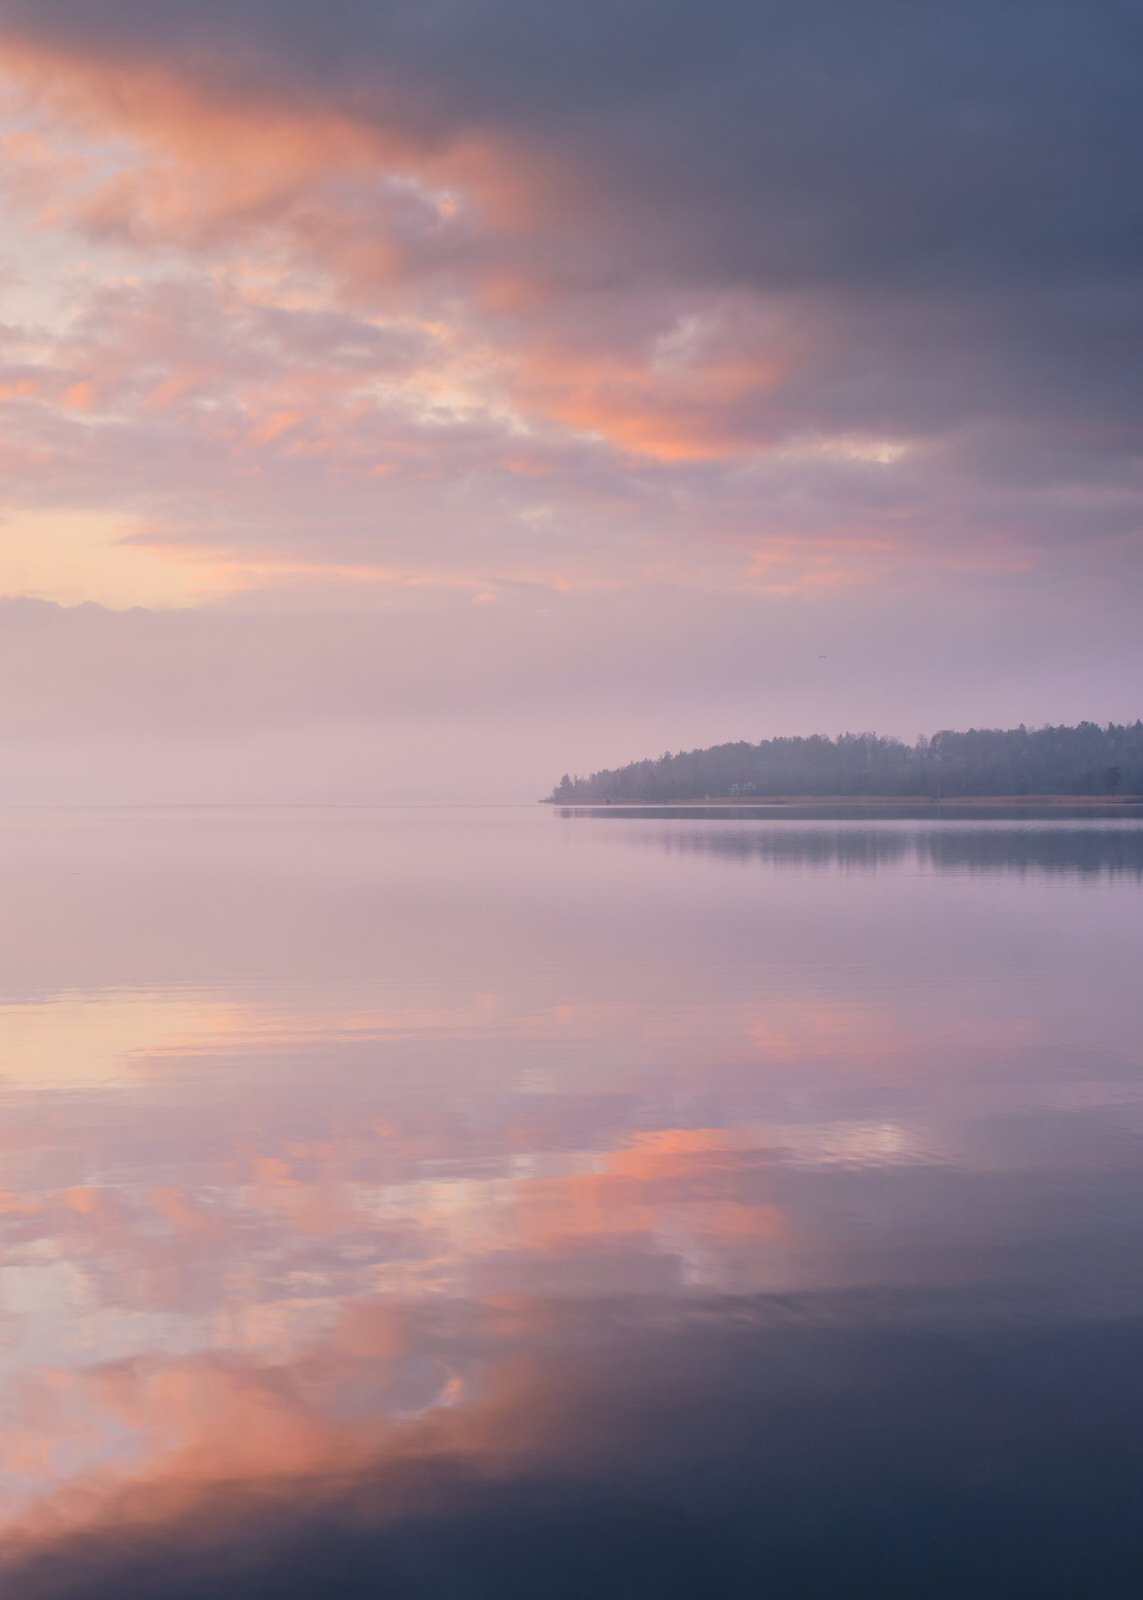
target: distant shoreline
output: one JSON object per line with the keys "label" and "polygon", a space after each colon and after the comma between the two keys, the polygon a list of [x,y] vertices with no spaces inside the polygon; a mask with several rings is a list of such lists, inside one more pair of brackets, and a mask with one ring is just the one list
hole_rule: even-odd
{"label": "distant shoreline", "polygon": [[778,807],[897,806],[924,807],[959,806],[1048,807],[1094,807],[1143,805],[1143,795],[1104,794],[965,795],[935,797],[922,795],[815,794],[811,795],[702,797],[693,799],[660,800],[626,797],[622,800],[561,800],[548,797],[539,802],[567,809],[616,809],[652,806],[663,809],[693,808],[702,806],[747,809],[770,809]]}
{"label": "distant shoreline", "polygon": [[648,758],[574,777],[566,772],[549,793],[553,802],[570,805],[599,803],[832,807],[919,807],[925,810],[941,806],[1068,807],[1129,806],[1143,801],[1143,717],[1131,725],[1084,723],[1039,728],[940,730],[909,745],[899,738],[871,733],[772,737],[754,744],[738,741]]}

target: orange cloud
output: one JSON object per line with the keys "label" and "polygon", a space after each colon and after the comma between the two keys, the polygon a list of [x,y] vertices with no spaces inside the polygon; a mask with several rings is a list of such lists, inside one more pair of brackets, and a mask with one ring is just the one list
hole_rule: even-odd
{"label": "orange cloud", "polygon": [[[70,49],[0,32],[0,75],[23,90],[29,104],[53,125],[43,130],[13,134],[24,198],[42,204],[45,218],[78,222],[96,234],[200,249],[291,216],[295,241],[341,257],[343,268],[360,284],[376,284],[400,273],[405,255],[398,242],[379,233],[376,208],[364,230],[345,231],[335,210],[312,203],[324,180],[333,176],[374,180],[384,173],[423,181],[434,192],[433,207],[443,225],[458,215],[457,192],[479,192],[483,212],[503,227],[530,210],[526,164],[471,133],[445,142],[417,131],[408,118],[375,119],[341,111],[322,99],[244,80],[240,90],[228,88],[193,59],[173,66],[142,58],[118,59],[109,51]],[[69,131],[134,143],[133,151],[119,151],[115,171],[88,158]]]}
{"label": "orange cloud", "polygon": [[605,354],[578,355],[566,349],[539,346],[523,353],[516,379],[516,392],[527,410],[535,409],[578,431],[598,434],[619,449],[665,463],[711,461],[757,451],[771,443],[766,419],[768,398],[782,379],[782,368],[773,358],[698,354],[684,363],[659,365],[651,352],[641,359],[618,360]]}

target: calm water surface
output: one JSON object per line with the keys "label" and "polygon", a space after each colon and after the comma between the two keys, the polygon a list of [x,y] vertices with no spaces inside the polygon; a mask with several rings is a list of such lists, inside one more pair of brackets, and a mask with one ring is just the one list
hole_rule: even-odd
{"label": "calm water surface", "polygon": [[3,1593],[24,1600],[453,1600],[707,1596],[817,1597],[1138,1596],[1143,1586],[1143,822],[1131,813],[922,819],[757,813],[572,813],[508,810],[0,813],[0,1511]]}

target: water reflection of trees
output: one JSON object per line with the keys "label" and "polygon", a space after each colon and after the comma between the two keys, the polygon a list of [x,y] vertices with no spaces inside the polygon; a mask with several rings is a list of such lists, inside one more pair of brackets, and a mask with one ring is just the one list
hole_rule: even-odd
{"label": "water reflection of trees", "polygon": [[[742,826],[741,815],[729,811],[716,822],[699,811],[707,826],[696,826],[676,812],[669,813],[673,826],[664,826],[662,812],[594,813],[629,825],[617,829],[614,836],[642,847],[662,850],[664,854],[699,855],[774,865],[866,871],[909,865],[947,873],[1073,874],[1090,878],[1128,875],[1143,881],[1143,825],[1086,823],[1067,826],[1025,826],[982,823],[929,827],[841,824],[833,826],[786,821],[754,821]],[[654,826],[642,830],[632,824],[654,819]]]}

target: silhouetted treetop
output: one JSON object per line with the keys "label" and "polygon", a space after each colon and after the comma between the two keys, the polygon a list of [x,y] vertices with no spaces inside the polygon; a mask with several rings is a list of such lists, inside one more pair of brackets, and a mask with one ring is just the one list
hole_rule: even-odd
{"label": "silhouetted treetop", "polygon": [[1041,728],[942,730],[911,745],[901,740],[869,733],[764,739],[758,743],[739,742],[665,755],[583,777],[564,775],[547,799],[556,803],[644,802],[808,796],[901,796],[939,799],[971,796],[1072,795],[1143,795],[1143,721],[1128,725],[1085,723]]}

